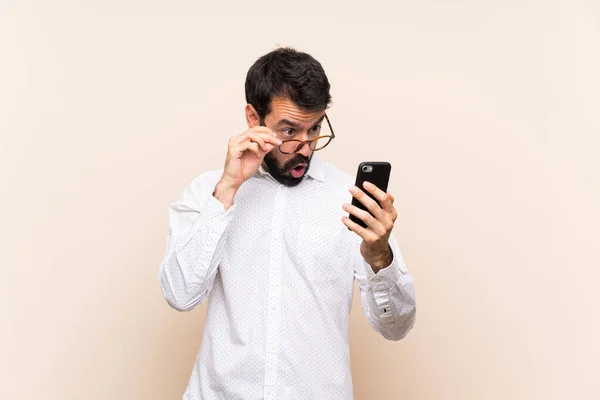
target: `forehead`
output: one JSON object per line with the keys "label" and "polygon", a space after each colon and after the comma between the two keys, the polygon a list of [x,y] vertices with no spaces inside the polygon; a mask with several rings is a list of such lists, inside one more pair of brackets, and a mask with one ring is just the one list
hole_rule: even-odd
{"label": "forehead", "polygon": [[271,108],[270,112],[266,117],[274,123],[278,123],[280,120],[285,119],[299,123],[312,123],[324,116],[325,110],[317,111],[307,111],[300,108],[288,98],[282,97],[274,97],[271,102]]}

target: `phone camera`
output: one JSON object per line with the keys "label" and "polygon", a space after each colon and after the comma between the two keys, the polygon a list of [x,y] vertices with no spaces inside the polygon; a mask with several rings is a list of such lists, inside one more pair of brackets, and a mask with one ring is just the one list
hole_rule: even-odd
{"label": "phone camera", "polygon": [[365,165],[362,167],[362,171],[366,173],[372,172],[373,168],[371,165]]}

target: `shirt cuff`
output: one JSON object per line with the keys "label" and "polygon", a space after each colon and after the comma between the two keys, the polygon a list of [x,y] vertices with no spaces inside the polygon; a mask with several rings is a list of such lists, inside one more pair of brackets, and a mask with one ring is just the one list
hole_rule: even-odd
{"label": "shirt cuff", "polygon": [[369,264],[363,259],[368,282],[373,289],[377,291],[383,291],[388,290],[397,283],[403,273],[399,264],[399,262],[392,248],[392,261],[390,265],[380,270],[375,274],[370,264]]}

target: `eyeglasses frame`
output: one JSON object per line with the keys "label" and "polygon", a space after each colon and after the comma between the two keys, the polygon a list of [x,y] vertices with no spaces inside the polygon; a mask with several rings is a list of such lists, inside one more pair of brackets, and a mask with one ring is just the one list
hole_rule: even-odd
{"label": "eyeglasses frame", "polygon": [[[331,135],[321,136],[303,141],[296,139],[290,139],[282,141],[282,144],[278,147],[280,152],[283,154],[295,154],[303,148],[305,144],[308,144],[310,149],[310,144],[322,138],[330,138],[328,142],[322,147],[318,149],[311,149],[314,151],[318,151],[322,150],[330,144],[335,137],[335,133],[334,132],[327,113],[324,113],[324,117],[330,129]],[[284,152],[281,150],[281,146],[286,143],[291,141],[295,142],[299,142],[298,147],[292,152]],[[266,126],[262,117],[259,122],[261,126]]]}

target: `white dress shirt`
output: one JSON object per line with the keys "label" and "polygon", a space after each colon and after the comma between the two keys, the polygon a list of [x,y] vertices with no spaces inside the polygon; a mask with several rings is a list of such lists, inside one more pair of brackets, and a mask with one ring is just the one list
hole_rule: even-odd
{"label": "white dress shirt", "polygon": [[167,302],[177,310],[189,311],[210,295],[201,346],[183,400],[281,399],[286,400],[347,400],[353,398],[349,348],[349,320],[355,277],[360,289],[362,306],[371,326],[385,338],[395,341],[403,338],[413,326],[415,317],[415,300],[413,280],[406,268],[393,234],[389,241],[393,254],[393,263],[375,275],[358,250],[362,239],[342,223],[342,203],[350,203],[351,196],[348,190],[354,183],[354,178],[314,155],[309,169],[300,185],[288,187],[279,183],[262,169],[239,188],[232,206],[227,210],[212,194],[223,170],[209,172],[197,177],[186,189],[181,199],[169,207],[169,233],[165,257],[160,268],[160,284]]}

